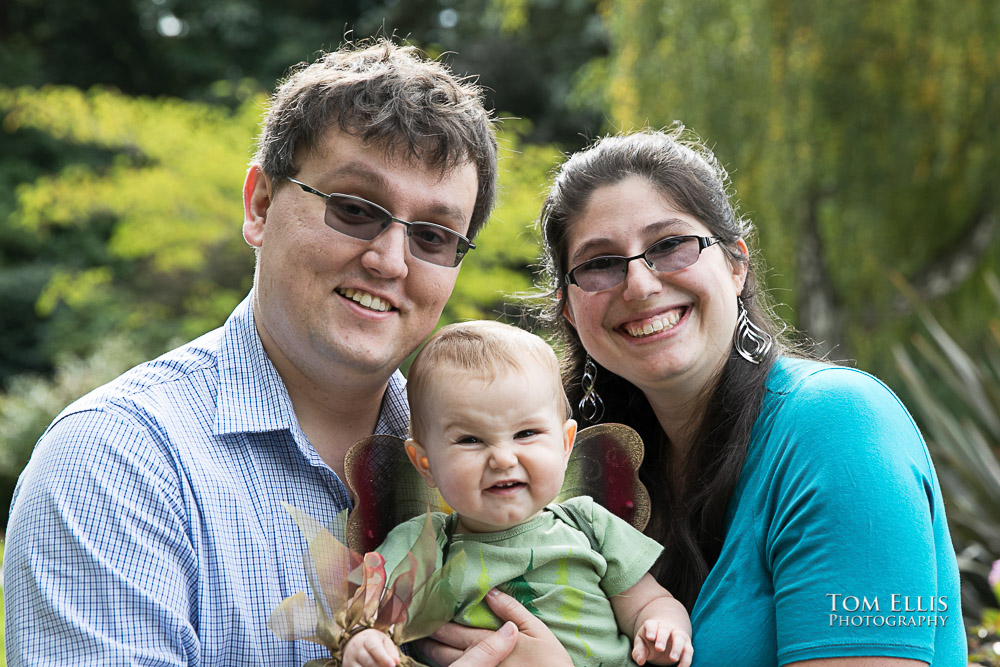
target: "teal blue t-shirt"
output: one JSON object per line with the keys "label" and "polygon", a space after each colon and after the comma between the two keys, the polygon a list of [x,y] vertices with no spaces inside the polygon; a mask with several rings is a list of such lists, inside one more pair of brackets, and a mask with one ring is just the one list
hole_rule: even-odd
{"label": "teal blue t-shirt", "polygon": [[706,580],[692,612],[695,665],[739,664],[746,667],[776,666],[807,659],[859,656],[885,656],[920,660],[941,667],[967,665],[967,653],[960,604],[959,577],[938,483],[925,443],[908,413],[892,392],[878,380],[860,371],[809,361],[782,358],[771,372],[762,409],[752,431],[747,459],[728,509],[726,534],[721,554]]}

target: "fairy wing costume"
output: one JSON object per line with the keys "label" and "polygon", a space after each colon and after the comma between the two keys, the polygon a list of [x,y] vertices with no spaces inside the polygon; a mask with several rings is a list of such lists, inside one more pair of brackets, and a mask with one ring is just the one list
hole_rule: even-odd
{"label": "fairy wing costume", "polygon": [[[439,569],[434,569],[438,542],[428,512],[451,512],[436,488],[430,488],[408,460],[402,439],[387,435],[373,435],[353,445],[345,460],[345,477],[356,504],[345,522],[343,511],[333,532],[346,536],[346,544],[300,510],[288,507],[310,545],[304,557],[314,599],[300,593],[283,601],[272,614],[268,625],[281,639],[303,639],[325,644],[333,656],[327,661],[313,661],[307,666],[339,665],[341,652],[349,637],[368,626],[386,632],[397,645],[429,635],[451,619],[460,602],[449,587],[450,573],[463,571],[465,553],[457,552]],[[649,520],[650,508],[648,493],[637,477],[643,454],[642,441],[636,432],[621,424],[604,424],[580,430],[569,460],[563,486],[556,502],[585,494],[641,531]],[[385,571],[385,559],[375,551],[393,527],[420,514],[428,514],[424,526],[409,553],[390,574]],[[403,656],[403,665],[419,665],[409,657]]]}
{"label": "fairy wing costume", "polygon": [[[435,488],[429,487],[407,458],[402,439],[388,435],[374,435],[355,444],[345,459],[345,471],[348,485],[356,501],[348,521],[348,544],[361,553],[374,550],[393,527],[428,510],[450,513],[451,509]],[[619,424],[603,424],[581,430],[577,436],[569,461],[562,489],[555,502],[582,495],[591,496],[597,502],[641,531],[648,522],[650,509],[648,492],[639,480],[637,472],[643,458],[642,440],[632,428]]]}

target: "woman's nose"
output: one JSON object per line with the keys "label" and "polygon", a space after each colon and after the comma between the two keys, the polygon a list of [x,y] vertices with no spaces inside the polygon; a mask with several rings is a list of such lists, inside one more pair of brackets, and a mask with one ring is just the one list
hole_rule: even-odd
{"label": "woman's nose", "polygon": [[653,268],[648,264],[644,258],[637,258],[628,263],[625,279],[625,289],[623,295],[626,300],[642,300],[661,291],[663,284]]}

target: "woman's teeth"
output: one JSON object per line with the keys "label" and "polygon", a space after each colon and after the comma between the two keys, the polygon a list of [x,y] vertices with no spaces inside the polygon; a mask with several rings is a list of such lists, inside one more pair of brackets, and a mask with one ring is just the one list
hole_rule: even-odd
{"label": "woman's teeth", "polygon": [[673,328],[681,318],[684,309],[674,309],[663,315],[649,319],[642,323],[630,323],[624,326],[630,336],[637,338],[645,337],[655,333]]}
{"label": "woman's teeth", "polygon": [[366,292],[351,288],[342,290],[338,290],[338,293],[352,300],[369,309],[380,312],[384,312],[390,309],[390,305],[381,299]]}

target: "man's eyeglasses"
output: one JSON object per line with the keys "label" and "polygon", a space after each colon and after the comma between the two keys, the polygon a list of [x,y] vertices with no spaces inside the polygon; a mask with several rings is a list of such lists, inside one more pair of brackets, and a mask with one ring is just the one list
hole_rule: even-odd
{"label": "man's eyeglasses", "polygon": [[626,276],[629,263],[641,258],[649,269],[664,273],[680,270],[694,264],[700,256],[701,251],[719,242],[720,238],[689,235],[666,237],[657,241],[640,254],[630,257],[609,255],[597,257],[578,264],[565,275],[566,284],[573,284],[588,292],[595,292],[610,289],[622,283]]}
{"label": "man's eyeglasses", "polygon": [[374,203],[359,197],[336,193],[326,194],[290,177],[285,177],[304,191],[326,199],[325,222],[329,227],[350,237],[368,241],[373,240],[394,222],[405,225],[410,253],[418,259],[440,266],[457,267],[467,252],[476,247],[468,238],[444,226],[426,222],[409,222],[392,216],[389,211]]}

